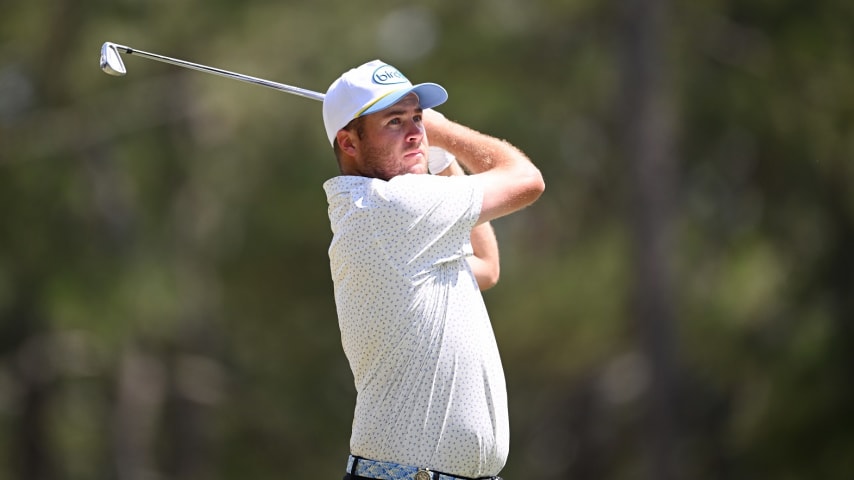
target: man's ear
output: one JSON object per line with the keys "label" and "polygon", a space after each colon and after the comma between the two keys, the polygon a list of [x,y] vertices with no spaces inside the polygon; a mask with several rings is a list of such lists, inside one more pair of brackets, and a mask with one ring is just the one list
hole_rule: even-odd
{"label": "man's ear", "polygon": [[336,140],[342,152],[350,156],[355,156],[357,147],[356,145],[353,132],[346,130],[342,129],[337,132],[336,136]]}

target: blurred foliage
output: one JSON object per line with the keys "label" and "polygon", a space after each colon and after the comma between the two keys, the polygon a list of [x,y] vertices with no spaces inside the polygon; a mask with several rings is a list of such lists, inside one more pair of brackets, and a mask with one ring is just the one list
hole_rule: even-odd
{"label": "blurred foliage", "polygon": [[[36,0],[3,4],[0,35],[0,478],[53,479],[341,478],[355,394],[348,366],[341,352],[326,253],[330,236],[321,182],[337,173],[315,101],[124,55],[128,76],[111,79],[95,66],[100,46],[106,40],[323,92],[341,71],[377,57],[396,65],[415,81],[437,81],[451,92],[444,114],[521,146],[544,172],[548,191],[534,207],[494,223],[502,248],[502,282],[486,295],[507,372],[513,435],[505,479],[639,478],[648,434],[640,404],[653,388],[633,317],[629,177],[620,144],[620,3],[579,0],[497,0],[401,2],[218,0],[206,2]],[[849,370],[854,363],[854,96],[854,3],[704,0],[669,4],[666,52],[676,121],[676,186],[669,266],[673,271],[675,401],[673,452],[680,478],[854,479],[854,391]]]}

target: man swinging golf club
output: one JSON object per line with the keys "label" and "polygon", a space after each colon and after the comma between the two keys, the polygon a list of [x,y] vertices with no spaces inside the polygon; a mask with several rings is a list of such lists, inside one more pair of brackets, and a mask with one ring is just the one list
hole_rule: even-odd
{"label": "man swinging golf club", "polygon": [[495,479],[505,464],[510,444],[505,380],[493,330],[480,292],[498,280],[498,247],[489,221],[517,211],[533,203],[545,189],[541,173],[521,151],[506,142],[467,128],[431,110],[448,99],[445,89],[433,83],[412,84],[395,68],[377,60],[346,72],[330,85],[323,102],[323,120],[342,175],[324,182],[332,233],[329,257],[342,344],[353,373],[357,394],[345,479],[416,480]]}
{"label": "man swinging golf club", "polygon": [[447,92],[439,85],[428,83],[413,86],[396,68],[376,60],[346,72],[331,85],[325,96],[313,91],[106,42],[101,47],[100,68],[108,74],[120,76],[127,74],[120,52],[251,83],[322,101],[324,124],[342,175],[324,182],[333,234],[329,255],[343,347],[350,364],[358,393],[345,480],[422,480],[497,479],[508,455],[509,435],[505,381],[494,335],[480,291],[492,287],[499,278],[498,246],[489,221],[531,205],[545,189],[541,174],[525,155],[510,144],[453,122],[431,109],[447,101]]}

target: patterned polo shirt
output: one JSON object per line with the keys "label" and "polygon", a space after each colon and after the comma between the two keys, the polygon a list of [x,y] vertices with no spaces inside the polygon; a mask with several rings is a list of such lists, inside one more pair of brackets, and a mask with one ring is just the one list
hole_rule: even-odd
{"label": "patterned polo shirt", "polygon": [[472,254],[470,235],[480,213],[484,191],[477,176],[440,176],[408,174],[387,181],[355,176],[339,176],[324,182],[333,237],[328,251],[343,349],[353,373],[357,396],[350,446],[353,455],[475,478],[497,475],[505,463],[509,447],[509,431],[505,380],[494,334],[481,294],[466,258]]}

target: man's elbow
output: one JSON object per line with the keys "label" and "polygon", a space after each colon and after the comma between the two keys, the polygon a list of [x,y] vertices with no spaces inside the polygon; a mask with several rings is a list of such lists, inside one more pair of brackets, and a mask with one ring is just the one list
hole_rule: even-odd
{"label": "man's elbow", "polygon": [[500,270],[497,266],[494,268],[492,268],[478,276],[477,280],[478,286],[481,291],[485,291],[490,289],[497,285],[500,275]]}
{"label": "man's elbow", "polygon": [[529,164],[527,170],[524,174],[525,185],[523,194],[527,201],[527,205],[534,203],[541,196],[545,189],[545,184],[543,176],[540,170],[532,164]]}
{"label": "man's elbow", "polygon": [[545,185],[544,178],[541,171],[535,167],[536,171],[534,189],[536,193],[536,197],[539,198],[545,190]]}

